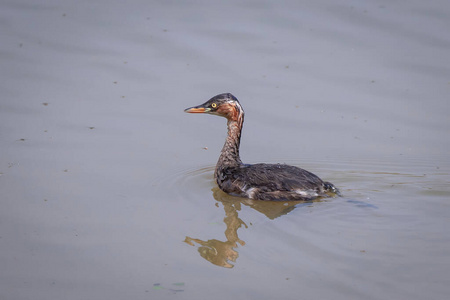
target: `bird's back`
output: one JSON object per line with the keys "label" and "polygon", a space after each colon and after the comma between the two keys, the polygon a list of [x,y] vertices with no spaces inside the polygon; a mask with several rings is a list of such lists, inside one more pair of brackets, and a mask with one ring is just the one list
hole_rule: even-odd
{"label": "bird's back", "polygon": [[312,173],[298,167],[281,164],[260,164],[246,165],[242,164],[238,166],[225,166],[221,167],[216,170],[216,180],[219,186],[223,191],[238,196],[261,200],[276,200],[280,201],[295,200],[311,200],[320,196],[325,196],[327,192],[336,192],[335,188],[332,184],[323,182],[319,177]]}

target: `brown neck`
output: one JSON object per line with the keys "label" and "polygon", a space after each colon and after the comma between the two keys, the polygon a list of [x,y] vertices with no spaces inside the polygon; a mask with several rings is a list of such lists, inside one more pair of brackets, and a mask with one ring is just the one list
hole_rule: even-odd
{"label": "brown neck", "polygon": [[243,124],[243,114],[234,120],[229,119],[227,123],[228,131],[227,137],[219,158],[216,170],[220,166],[224,167],[225,166],[237,166],[242,164],[239,154],[239,151],[241,132]]}

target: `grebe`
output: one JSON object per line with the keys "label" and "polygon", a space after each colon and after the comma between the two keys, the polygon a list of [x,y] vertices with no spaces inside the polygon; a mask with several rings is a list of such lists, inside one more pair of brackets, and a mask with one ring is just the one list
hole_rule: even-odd
{"label": "grebe", "polygon": [[185,109],[185,112],[192,113],[206,113],[221,116],[227,119],[228,132],[227,137],[215,169],[215,179],[220,189],[230,195],[248,198],[258,200],[281,201],[295,200],[298,201],[308,201],[318,197],[323,197],[340,194],[338,190],[332,183],[322,181],[319,177],[312,173],[298,167],[281,164],[266,164],[262,163],[254,164],[243,164],[239,155],[240,138],[244,120],[244,112],[237,98],[229,93],[225,93],[215,96],[203,104],[193,107]]}

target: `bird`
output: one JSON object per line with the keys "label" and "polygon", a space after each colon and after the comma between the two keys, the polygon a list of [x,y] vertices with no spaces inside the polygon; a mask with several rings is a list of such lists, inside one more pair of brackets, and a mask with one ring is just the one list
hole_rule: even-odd
{"label": "bird", "polygon": [[327,197],[340,195],[339,190],[332,183],[324,181],[314,174],[299,167],[283,164],[268,164],[264,163],[250,164],[242,163],[239,153],[241,136],[244,120],[244,111],[238,99],[230,93],[223,93],[213,97],[201,105],[191,107],[183,110],[188,113],[202,113],[220,116],[227,119],[227,136],[214,171],[214,178],[219,188],[229,195],[257,200],[272,201],[310,201],[320,197]]}

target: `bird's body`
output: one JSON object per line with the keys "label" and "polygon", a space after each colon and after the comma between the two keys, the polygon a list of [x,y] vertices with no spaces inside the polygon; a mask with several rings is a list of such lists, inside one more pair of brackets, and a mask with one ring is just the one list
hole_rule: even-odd
{"label": "bird's body", "polygon": [[227,193],[235,196],[246,197],[251,199],[275,201],[302,200],[311,200],[315,198],[332,194],[338,194],[338,190],[331,183],[322,181],[319,177],[310,172],[300,168],[293,166],[281,164],[242,164],[239,154],[240,139],[244,118],[244,112],[238,100],[230,93],[215,96],[203,104],[195,107],[188,108],[184,111],[191,113],[206,113],[218,115],[227,118],[228,134],[215,169],[215,179],[220,189]]}

